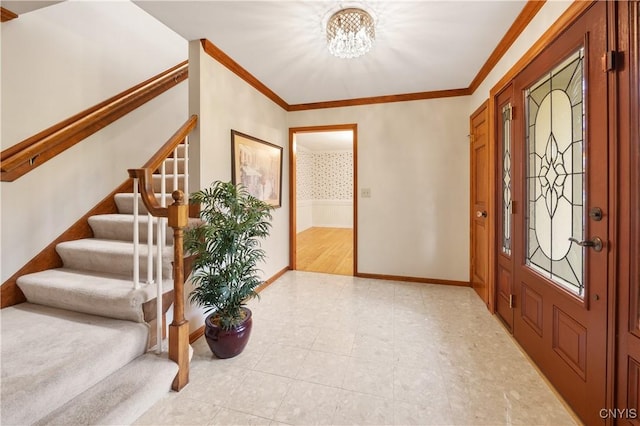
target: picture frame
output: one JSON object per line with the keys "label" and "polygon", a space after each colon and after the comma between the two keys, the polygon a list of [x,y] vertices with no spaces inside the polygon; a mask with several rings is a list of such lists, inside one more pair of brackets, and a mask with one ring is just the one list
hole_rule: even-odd
{"label": "picture frame", "polygon": [[247,188],[250,194],[274,207],[282,207],[282,160],[283,148],[279,146],[231,129],[232,155],[232,183],[236,184],[240,183]]}

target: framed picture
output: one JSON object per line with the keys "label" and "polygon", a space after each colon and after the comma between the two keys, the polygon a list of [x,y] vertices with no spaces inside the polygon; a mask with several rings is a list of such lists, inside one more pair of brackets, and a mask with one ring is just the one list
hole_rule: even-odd
{"label": "framed picture", "polygon": [[236,184],[241,183],[246,187],[251,195],[275,207],[281,207],[282,181],[282,147],[261,140],[231,129],[232,155],[232,182]]}

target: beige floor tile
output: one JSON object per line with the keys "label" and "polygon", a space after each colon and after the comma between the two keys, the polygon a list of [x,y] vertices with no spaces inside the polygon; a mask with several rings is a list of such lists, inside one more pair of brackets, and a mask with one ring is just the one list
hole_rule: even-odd
{"label": "beige floor tile", "polygon": [[250,369],[256,366],[270,346],[271,345],[265,342],[253,341],[250,336],[249,341],[244,351],[235,357],[227,359],[218,359],[212,354],[210,359],[215,359],[221,363],[230,367],[243,368]]}
{"label": "beige floor tile", "polygon": [[339,395],[339,399],[337,409],[333,420],[333,424],[338,425],[384,425],[393,424],[393,400],[351,391],[342,390]]}
{"label": "beige floor tile", "polygon": [[305,381],[340,388],[343,383],[345,374],[349,361],[349,357],[325,352],[320,352],[311,350],[308,354],[296,378]]}
{"label": "beige floor tile", "polygon": [[393,360],[394,352],[393,337],[387,337],[383,336],[379,337],[367,334],[356,334],[350,356],[366,360],[371,360],[391,363]]}
{"label": "beige floor tile", "polygon": [[390,362],[365,360],[357,358],[350,358],[342,387],[345,389],[373,395],[388,399],[393,398],[393,387],[394,377]]}
{"label": "beige floor tile", "polygon": [[303,326],[299,325],[291,325],[283,329],[277,334],[273,340],[273,343],[284,345],[293,346],[305,349],[310,349],[314,343],[319,333],[319,328],[312,325],[307,325]]}
{"label": "beige floor tile", "polygon": [[321,329],[312,346],[311,349],[317,351],[327,352],[340,355],[350,355],[352,350],[355,337],[355,332],[348,332],[328,328],[324,329]]}
{"label": "beige floor tile", "polygon": [[396,401],[394,404],[393,416],[395,425],[451,425],[455,424],[455,416],[448,404],[436,403],[428,400],[420,404],[401,401]]}
{"label": "beige floor tile", "polygon": [[221,408],[210,424],[211,426],[238,425],[257,426],[268,425],[272,422],[270,419],[265,418],[241,412],[224,408]]}
{"label": "beige floor tile", "polygon": [[248,373],[248,370],[235,367],[226,366],[224,360],[212,359],[192,363],[192,367],[190,371],[190,382],[179,394],[183,396],[216,405],[226,405],[229,394],[235,390],[242,382]]}
{"label": "beige floor tile", "polygon": [[312,383],[297,381],[292,384],[275,416],[275,420],[291,424],[300,425],[330,425],[336,410],[339,394],[339,389]]}
{"label": "beige floor tile", "polygon": [[267,350],[262,358],[254,368],[255,370],[278,375],[292,378],[296,377],[310,350],[279,344],[272,344]]}
{"label": "beige floor tile", "polygon": [[437,402],[438,406],[448,404],[447,387],[441,375],[437,365],[431,365],[421,369],[412,368],[396,367],[394,371],[394,384],[393,388],[395,400],[408,402],[418,404],[422,404],[426,402]]}
{"label": "beige floor tile", "polygon": [[272,425],[301,424],[493,425],[498,424],[529,425],[572,425],[575,421],[496,318],[490,314],[472,289],[463,287],[405,283],[291,271],[261,293],[261,301],[251,300],[250,306],[254,313],[254,327],[247,349],[237,357],[226,360],[215,359],[203,338],[195,341],[190,384],[180,393],[171,393],[140,418],[135,424],[268,424]]}
{"label": "beige floor tile", "polygon": [[133,424],[138,425],[207,425],[212,421],[219,411],[220,407],[201,401],[185,397],[181,395],[173,393],[171,397],[161,400],[157,403]]}
{"label": "beige floor tile", "polygon": [[234,410],[258,416],[272,419],[282,402],[292,383],[292,379],[256,371],[249,371],[240,386],[230,393],[225,408],[230,408]]}

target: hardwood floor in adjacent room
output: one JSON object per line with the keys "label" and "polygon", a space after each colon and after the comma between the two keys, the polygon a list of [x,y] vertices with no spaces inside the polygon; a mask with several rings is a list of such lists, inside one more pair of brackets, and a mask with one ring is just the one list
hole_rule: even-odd
{"label": "hardwood floor in adjacent room", "polygon": [[297,234],[297,262],[296,269],[303,271],[320,272],[343,275],[353,275],[353,228],[347,228],[312,227]]}

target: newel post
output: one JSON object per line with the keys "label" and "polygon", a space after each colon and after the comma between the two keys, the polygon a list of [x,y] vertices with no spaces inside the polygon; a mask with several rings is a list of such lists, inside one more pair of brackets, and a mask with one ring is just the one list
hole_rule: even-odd
{"label": "newel post", "polygon": [[183,244],[184,229],[188,222],[188,206],[185,202],[183,192],[178,190],[171,193],[174,203],[168,207],[168,225],[173,228],[174,236],[174,260],[173,265],[174,287],[174,311],[173,320],[169,327],[169,358],[178,364],[179,370],[172,384],[172,390],[178,391],[188,384],[189,378],[189,324],[184,315],[184,274],[183,265],[184,261]]}

